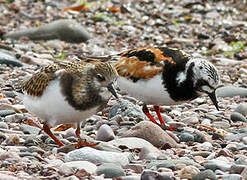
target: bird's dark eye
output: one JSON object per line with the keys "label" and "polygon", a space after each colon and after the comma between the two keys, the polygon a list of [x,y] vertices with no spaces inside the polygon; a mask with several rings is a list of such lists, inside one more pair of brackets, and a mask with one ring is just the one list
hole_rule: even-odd
{"label": "bird's dark eye", "polygon": [[201,66],[199,66],[199,69],[203,69],[203,67]]}
{"label": "bird's dark eye", "polygon": [[100,74],[97,74],[97,79],[102,82],[103,81],[105,81],[105,77]]}

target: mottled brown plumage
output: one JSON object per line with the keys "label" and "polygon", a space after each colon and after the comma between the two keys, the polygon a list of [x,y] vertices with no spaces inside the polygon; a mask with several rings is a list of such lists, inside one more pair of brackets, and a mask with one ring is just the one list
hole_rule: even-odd
{"label": "mottled brown plumage", "polygon": [[113,87],[118,75],[116,70],[111,64],[102,62],[97,62],[88,63],[75,61],[77,62],[59,62],[42,68],[23,84],[24,97],[23,102],[27,109],[44,120],[44,124],[43,129],[53,140],[57,142],[59,146],[63,145],[52,133],[50,130],[50,126],[52,126],[64,123],[77,123],[77,127],[76,134],[79,139],[79,144],[82,143],[79,136],[80,128],[80,121],[90,117],[106,104],[112,94],[117,97],[116,93]]}

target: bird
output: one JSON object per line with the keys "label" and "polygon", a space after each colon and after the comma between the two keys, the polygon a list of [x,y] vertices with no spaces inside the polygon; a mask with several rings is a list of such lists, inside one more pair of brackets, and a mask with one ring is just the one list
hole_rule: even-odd
{"label": "bird", "polygon": [[215,66],[205,58],[197,56],[193,56],[179,49],[167,47],[141,47],[139,48],[129,49],[114,55],[100,57],[87,55],[81,55],[89,60],[100,60],[104,62],[107,61],[112,63],[116,69],[119,75],[117,79],[117,84],[120,89],[126,91],[131,96],[143,102],[142,110],[149,119],[156,124],[158,124],[149,111],[147,104],[152,104],[162,127],[166,127],[160,112],[160,106],[165,105],[176,105],[193,100],[203,94],[207,94],[215,106],[217,110],[219,110],[218,103],[215,92],[220,85],[221,84],[219,72]]}
{"label": "bird", "polygon": [[51,127],[61,124],[74,123],[77,127],[75,133],[78,139],[78,143],[74,146],[78,147],[94,145],[82,140],[80,136],[80,122],[91,116],[100,110],[105,106],[112,95],[118,98],[118,96],[114,87],[118,76],[116,69],[109,63],[101,62],[96,62],[90,63],[75,61],[64,61],[62,62],[58,62],[42,67],[39,71],[32,75],[32,77],[23,83],[22,88],[23,94],[23,104],[29,112],[43,119],[43,131],[51,137],[58,145],[60,147],[64,145],[50,130]]}

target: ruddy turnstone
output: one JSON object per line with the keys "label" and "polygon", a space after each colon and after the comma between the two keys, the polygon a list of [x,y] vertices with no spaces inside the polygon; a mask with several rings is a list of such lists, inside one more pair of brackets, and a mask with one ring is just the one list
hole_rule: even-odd
{"label": "ruddy turnstone", "polygon": [[24,93],[23,102],[28,111],[36,115],[44,120],[43,127],[44,132],[48,134],[59,146],[63,146],[63,143],[54,136],[49,127],[60,124],[73,123],[77,123],[76,135],[79,140],[76,146],[79,147],[83,145],[90,145],[81,139],[80,134],[80,122],[91,116],[104,107],[113,94],[117,99],[117,95],[113,86],[117,78],[117,71],[111,64],[102,62],[87,63],[83,62],[59,62],[42,68],[28,80],[24,84],[22,88]]}
{"label": "ruddy turnstone", "polygon": [[99,57],[87,56],[88,59],[101,59],[107,61],[112,61],[119,75],[117,82],[120,89],[127,91],[129,95],[134,97],[144,102],[143,111],[152,122],[157,123],[149,112],[146,104],[150,104],[154,105],[154,109],[162,126],[166,125],[160,113],[159,105],[173,105],[182,103],[196,98],[204,93],[208,94],[217,110],[219,109],[215,93],[216,88],[218,87],[220,83],[219,74],[216,68],[212,63],[201,57],[193,57],[181,50],[164,47],[145,47],[125,51],[119,54],[113,56]]}

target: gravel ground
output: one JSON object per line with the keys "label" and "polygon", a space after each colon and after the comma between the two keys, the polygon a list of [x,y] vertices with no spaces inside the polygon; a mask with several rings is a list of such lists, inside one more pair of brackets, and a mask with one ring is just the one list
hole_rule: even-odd
{"label": "gravel ground", "polygon": [[[80,5],[80,1],[21,1],[0,0],[0,175],[0,179],[64,179],[68,180],[85,179],[104,179],[111,178],[127,180],[172,179],[219,179],[230,180],[247,179],[247,52],[247,5],[245,1],[170,1],[152,1],[142,0],[134,2],[129,0],[120,1],[86,1],[79,11],[68,10],[68,7]],[[18,86],[41,66],[49,64],[56,60],[75,60],[81,57],[82,53],[94,55],[107,55],[116,53],[124,50],[143,46],[166,46],[182,49],[190,54],[203,56],[216,65],[220,72],[223,85],[218,91],[220,111],[217,111],[206,95],[193,101],[175,106],[162,106],[162,116],[169,125],[176,126],[179,130],[172,132],[163,130],[156,125],[146,120],[141,110],[142,103],[120,91],[121,105],[112,98],[105,109],[83,122],[84,137],[90,141],[97,141],[101,143],[93,148],[85,147],[75,150],[73,145],[77,140],[73,128],[54,133],[67,145],[59,149],[51,139],[37,128],[30,125],[30,120],[41,122],[42,120],[27,112],[22,103],[21,95],[18,91]]]}

